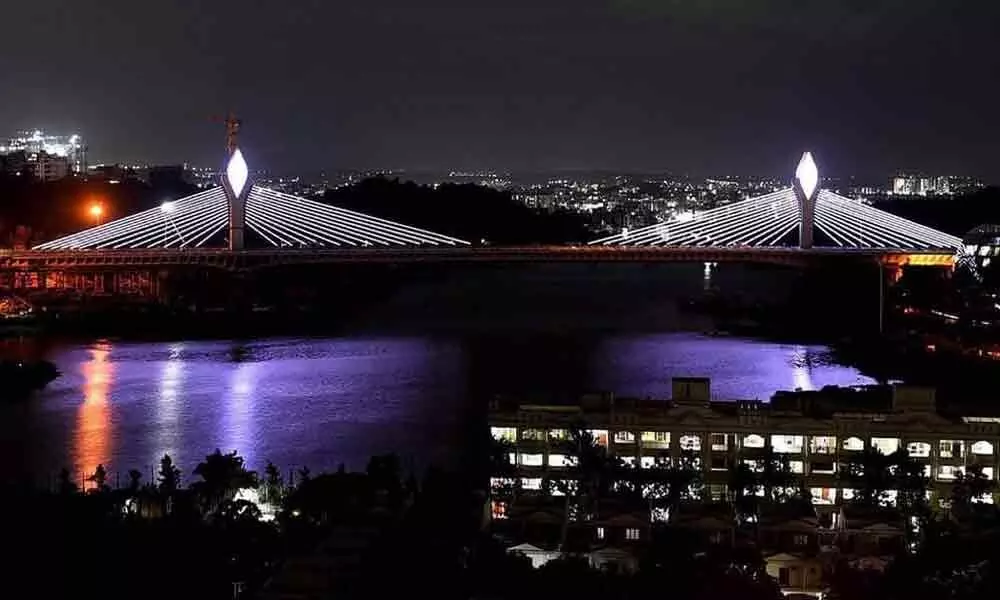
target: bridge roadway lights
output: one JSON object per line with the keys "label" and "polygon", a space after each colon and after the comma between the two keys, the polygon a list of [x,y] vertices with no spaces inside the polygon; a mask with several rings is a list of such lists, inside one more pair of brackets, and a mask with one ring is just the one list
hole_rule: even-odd
{"label": "bridge roadway lights", "polygon": [[498,247],[480,248],[462,247],[411,249],[391,248],[365,248],[334,250],[281,249],[232,251],[226,250],[177,249],[99,251],[0,251],[0,269],[11,271],[164,269],[183,266],[218,268],[225,270],[253,269],[291,265],[356,263],[434,263],[467,262],[501,263],[509,262],[741,262],[803,266],[818,259],[834,258],[881,261],[890,269],[907,265],[953,267],[955,256],[938,251],[922,253],[876,250],[774,248],[706,247],[538,246],[534,247]]}

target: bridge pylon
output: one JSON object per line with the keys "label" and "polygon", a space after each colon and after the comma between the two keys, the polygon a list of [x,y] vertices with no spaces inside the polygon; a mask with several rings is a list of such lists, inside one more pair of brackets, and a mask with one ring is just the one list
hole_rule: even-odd
{"label": "bridge pylon", "polygon": [[799,205],[799,248],[804,249],[812,249],[814,241],[814,231],[816,200],[819,179],[818,170],[810,152],[803,153],[795,173],[795,180],[793,184],[793,189]]}
{"label": "bridge pylon", "polygon": [[231,113],[226,120],[227,134],[227,162],[221,178],[222,187],[225,191],[228,204],[228,248],[232,251],[243,250],[245,246],[246,212],[246,203],[250,189],[253,185],[247,164],[238,145],[238,135],[242,122]]}

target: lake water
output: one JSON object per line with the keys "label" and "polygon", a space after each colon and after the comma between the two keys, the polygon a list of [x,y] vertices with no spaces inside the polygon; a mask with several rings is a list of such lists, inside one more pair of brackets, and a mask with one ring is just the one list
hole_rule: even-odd
{"label": "lake water", "polygon": [[490,339],[472,341],[430,337],[374,337],[335,339],[274,339],[243,344],[230,342],[101,342],[55,346],[47,353],[64,373],[33,401],[0,407],[3,459],[9,472],[27,468],[32,474],[54,473],[64,464],[77,473],[90,471],[101,462],[112,472],[138,468],[146,471],[166,452],[187,469],[216,447],[238,450],[257,469],[269,460],[285,468],[307,465],[315,471],[343,463],[361,467],[371,454],[396,451],[418,466],[452,463],[473,420],[474,404],[481,404],[489,390],[529,391],[566,390],[569,380],[577,390],[614,390],[620,395],[668,397],[671,376],[711,376],[714,395],[721,399],[766,399],[776,390],[869,382],[851,368],[823,363],[823,347],[787,345],[684,333],[612,336],[589,340],[540,336],[506,344]]}
{"label": "lake water", "polygon": [[[612,391],[621,396],[668,398],[671,376],[710,376],[714,396],[721,399],[768,399],[776,390],[871,382],[853,369],[824,361],[825,348],[702,335],[712,325],[676,311],[676,299],[700,292],[707,283],[701,265],[613,266],[564,265],[449,271],[426,281],[411,280],[361,313],[344,318],[349,331],[336,338],[263,339],[252,341],[41,341],[39,353],[57,364],[63,375],[28,403],[0,403],[0,473],[46,480],[65,465],[78,476],[102,462],[112,474],[135,468],[147,471],[167,452],[187,471],[213,449],[237,450],[258,470],[269,460],[285,469],[306,465],[314,471],[335,468],[340,463],[362,468],[371,454],[397,452],[415,468],[455,465],[470,437],[483,432],[486,400],[497,392],[573,395],[584,392]],[[715,275],[717,284],[744,294],[774,297],[788,287],[789,272],[722,268]]]}

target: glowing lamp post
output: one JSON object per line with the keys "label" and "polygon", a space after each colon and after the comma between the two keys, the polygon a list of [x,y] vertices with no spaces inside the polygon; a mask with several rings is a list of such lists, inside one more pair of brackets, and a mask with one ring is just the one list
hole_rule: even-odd
{"label": "glowing lamp post", "polygon": [[100,225],[104,210],[103,206],[99,203],[93,203],[89,209],[89,213],[94,220],[95,225]]}
{"label": "glowing lamp post", "polygon": [[243,250],[244,244],[245,209],[247,186],[249,179],[249,173],[248,166],[239,148],[234,148],[226,166],[224,181],[229,202],[229,250]]}
{"label": "glowing lamp post", "polygon": [[800,217],[799,230],[800,248],[808,249],[813,247],[813,234],[816,198],[819,179],[818,169],[810,152],[804,152],[795,172],[796,188],[800,206]]}

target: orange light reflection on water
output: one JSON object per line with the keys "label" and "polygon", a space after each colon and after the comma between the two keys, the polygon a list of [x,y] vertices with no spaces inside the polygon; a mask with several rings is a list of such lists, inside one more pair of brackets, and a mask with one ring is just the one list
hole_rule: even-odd
{"label": "orange light reflection on water", "polygon": [[110,385],[113,377],[113,364],[109,359],[111,345],[107,343],[99,343],[90,349],[90,359],[81,365],[81,372],[85,378],[82,388],[84,398],[78,410],[74,438],[74,449],[73,458],[77,471],[76,476],[92,474],[98,464],[109,465],[111,428],[109,398]]}

